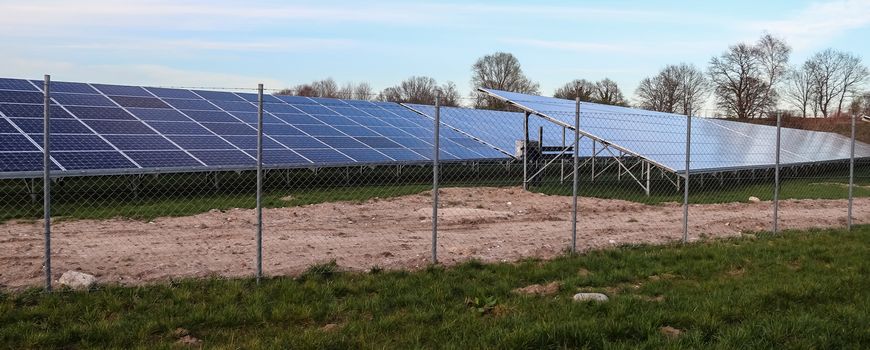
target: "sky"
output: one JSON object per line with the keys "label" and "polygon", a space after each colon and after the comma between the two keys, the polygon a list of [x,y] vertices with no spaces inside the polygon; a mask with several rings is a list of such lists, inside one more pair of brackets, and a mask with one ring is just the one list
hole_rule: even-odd
{"label": "sky", "polygon": [[431,76],[440,82],[454,81],[464,95],[470,91],[470,66],[480,57],[500,50],[516,55],[528,77],[540,83],[542,94],[548,95],[568,81],[579,78],[597,80],[607,77],[616,81],[631,101],[639,80],[657,73],[664,65],[686,62],[705,69],[710,58],[738,42],[753,42],[766,31],[787,40],[794,50],[791,62],[799,64],[815,52],[830,47],[870,58],[870,0],[814,1],[513,1],[195,1],[173,0],[140,1],[80,0],[72,1],[0,0],[0,76],[38,79],[48,73],[55,80],[180,87],[249,88],[261,82],[274,90],[331,76],[339,82],[369,82],[377,91],[414,75]]}

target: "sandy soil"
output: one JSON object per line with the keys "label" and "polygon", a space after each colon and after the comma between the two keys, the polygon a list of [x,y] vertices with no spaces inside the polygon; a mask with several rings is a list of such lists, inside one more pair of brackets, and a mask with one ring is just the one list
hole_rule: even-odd
{"label": "sandy soil", "polygon": [[[251,276],[255,269],[255,211],[245,209],[234,209],[223,212],[217,210],[188,217],[162,218],[147,222],[118,219],[63,221],[53,226],[52,258],[55,281],[64,271],[77,270],[97,275],[99,283],[138,284],[178,277],[225,276]],[[353,270],[366,270],[372,267],[413,269],[426,265],[430,259],[431,205],[429,192],[390,199],[375,199],[359,204],[343,202],[264,210],[264,272],[268,275],[295,275],[312,264],[335,259],[340,266]],[[526,257],[548,258],[558,254],[570,243],[570,197],[540,195],[513,188],[451,188],[442,191],[439,221],[438,255],[441,263],[450,264],[473,258],[489,261],[513,261]],[[661,243],[680,239],[682,211],[680,204],[644,205],[626,201],[582,198],[578,232],[578,248],[584,250],[630,243]],[[43,246],[41,222],[8,222],[0,226],[0,287],[17,289],[22,287],[39,285],[42,281]],[[762,202],[696,205],[690,207],[690,238],[736,236],[742,232],[769,229],[771,220],[771,203]],[[840,226],[845,224],[846,200],[789,200],[781,202],[781,227],[785,229]],[[854,205],[855,223],[870,223],[870,198],[858,198]]]}

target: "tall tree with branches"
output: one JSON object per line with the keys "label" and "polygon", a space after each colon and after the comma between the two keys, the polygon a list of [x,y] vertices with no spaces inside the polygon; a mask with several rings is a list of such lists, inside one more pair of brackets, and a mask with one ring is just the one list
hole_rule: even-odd
{"label": "tall tree with branches", "polygon": [[724,53],[717,57],[712,58],[709,65],[708,74],[713,85],[718,107],[729,114],[741,119],[751,118],[760,116],[773,105],[770,96],[771,88],[765,75],[764,66],[759,58],[762,54],[758,47],[743,43],[732,46]]}
{"label": "tall tree with branches", "polygon": [[639,101],[639,106],[644,109],[672,113],[688,114],[692,106],[699,106],[703,105],[708,95],[709,85],[703,72],[693,65],[683,63],[676,65],[667,65],[655,76],[643,79],[636,91]]}
{"label": "tall tree with branches", "polygon": [[472,75],[471,84],[474,90],[472,93],[475,108],[496,109],[502,109],[506,108],[506,104],[496,99],[490,97],[478,92],[476,88],[487,88],[535,95],[539,94],[539,84],[526,77],[517,58],[509,53],[501,52],[497,52],[478,59],[472,66]]}

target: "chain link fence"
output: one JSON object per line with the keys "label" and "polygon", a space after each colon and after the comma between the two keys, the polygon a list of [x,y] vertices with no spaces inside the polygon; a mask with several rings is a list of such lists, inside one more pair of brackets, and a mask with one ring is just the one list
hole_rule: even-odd
{"label": "chain link fence", "polygon": [[[843,136],[837,145],[815,144],[792,129],[702,118],[663,117],[636,110],[589,110],[543,109],[530,113],[510,106],[504,111],[408,104],[358,105],[318,100],[320,111],[298,115],[319,120],[359,143],[372,133],[383,136],[382,124],[407,133],[401,147],[385,143],[368,148],[345,147],[344,156],[385,160],[362,163],[332,162],[319,166],[280,167],[289,152],[279,145],[291,145],[299,154],[326,157],[319,145],[330,133],[283,136],[268,132],[288,123],[262,99],[236,111],[225,105],[225,112],[245,121],[250,127],[219,135],[239,147],[232,152],[208,151],[216,160],[243,154],[251,158],[250,167],[207,171],[134,173],[95,176],[60,170],[52,159],[76,160],[70,150],[86,146],[89,137],[67,137],[54,131],[52,123],[64,123],[62,111],[24,118],[35,129],[51,124],[34,138],[50,156],[45,177],[0,179],[1,259],[0,284],[9,289],[43,285],[49,290],[67,270],[93,274],[100,283],[136,284],[185,278],[284,276],[339,269],[366,271],[422,268],[434,262],[448,265],[472,259],[490,262],[552,257],[565,253],[629,244],[687,241],[816,227],[846,227],[870,222],[870,159],[849,159],[854,139]],[[171,159],[172,153],[156,151],[144,134],[140,143],[120,146],[143,162]],[[746,147],[728,147],[714,137],[724,127],[746,138]],[[836,147],[840,161],[822,161],[817,151],[819,147]],[[351,126],[331,117],[336,111],[361,118]],[[404,152],[414,152],[416,161],[401,161]],[[181,114],[194,114],[196,110],[175,109]],[[76,163],[87,169],[88,158]],[[747,161],[758,166],[739,166]]]}

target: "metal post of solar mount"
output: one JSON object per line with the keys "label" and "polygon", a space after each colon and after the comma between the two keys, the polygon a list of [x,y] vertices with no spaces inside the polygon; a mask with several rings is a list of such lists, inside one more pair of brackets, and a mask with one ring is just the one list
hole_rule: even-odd
{"label": "metal post of solar mount", "polygon": [[692,114],[690,107],[687,114],[686,143],[685,173],[683,207],[683,234],[682,241],[685,243],[688,239],[688,208],[689,186],[689,178],[691,146],[691,123],[692,119],[691,114]]}
{"label": "metal post of solar mount", "polygon": [[45,75],[43,89],[44,93],[43,150],[43,174],[44,238],[44,249],[45,291],[50,293],[52,288],[51,261],[51,188],[50,170],[51,168],[50,147],[50,75]]}
{"label": "metal post of solar mount", "polygon": [[435,105],[434,134],[433,168],[433,187],[432,194],[433,198],[432,219],[432,244],[431,251],[433,264],[437,264],[437,236],[438,216],[439,192],[439,160],[440,156],[439,152],[440,148],[440,96],[436,96]]}
{"label": "metal post of solar mount", "polygon": [[778,232],[778,221],[779,199],[780,175],[780,164],[781,142],[781,111],[777,115],[776,142],[775,158],[774,181],[775,183],[773,203],[773,233],[775,236]]}
{"label": "metal post of solar mount", "polygon": [[847,224],[847,229],[851,232],[852,224],[853,200],[854,174],[855,152],[855,147],[856,139],[855,135],[856,123],[856,118],[854,112],[851,118],[851,135],[850,158],[849,183],[848,194]]}
{"label": "metal post of solar mount", "polygon": [[530,116],[529,112],[524,112],[524,128],[523,151],[523,189],[528,191],[528,177],[527,179],[528,171],[528,154],[529,132],[528,128],[529,116]]}
{"label": "metal post of solar mount", "polygon": [[578,96],[576,100],[574,132],[573,153],[573,181],[572,188],[573,186],[572,203],[572,244],[571,249],[572,253],[576,253],[576,242],[578,207],[578,199],[577,195],[578,189],[578,176],[579,154],[579,140],[580,136],[579,131],[580,109],[580,99]]}
{"label": "metal post of solar mount", "polygon": [[257,242],[256,280],[259,285],[262,276],[262,252],[263,248],[262,243],[263,221],[262,207],[263,175],[263,84],[258,84],[258,122],[257,145],[257,186],[256,190],[257,224],[256,238]]}

